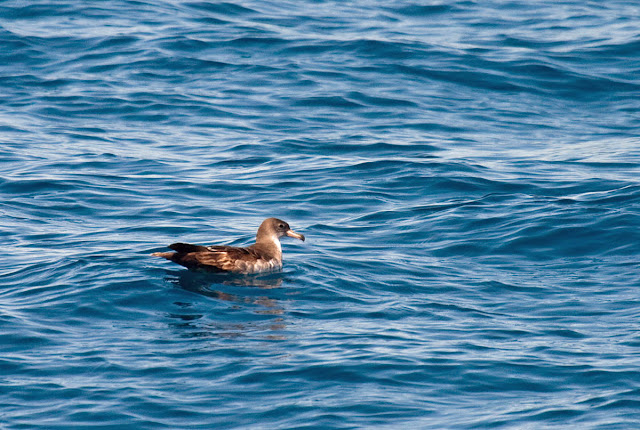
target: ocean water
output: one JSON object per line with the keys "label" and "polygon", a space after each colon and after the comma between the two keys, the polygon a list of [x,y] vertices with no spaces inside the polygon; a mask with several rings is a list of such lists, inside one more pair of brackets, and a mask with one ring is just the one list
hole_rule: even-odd
{"label": "ocean water", "polygon": [[[638,429],[640,421],[640,4],[624,1],[399,1],[245,1],[119,0],[107,2],[6,0],[0,3],[0,289],[0,428],[5,429]],[[150,255],[173,242],[249,245],[261,220],[272,215],[287,220],[307,241],[283,240],[285,267],[281,273],[247,277],[223,277],[194,273]]]}

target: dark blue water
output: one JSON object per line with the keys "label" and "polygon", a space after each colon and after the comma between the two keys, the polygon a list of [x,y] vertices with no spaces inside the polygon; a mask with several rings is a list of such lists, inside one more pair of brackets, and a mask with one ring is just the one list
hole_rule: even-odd
{"label": "dark blue water", "polygon": [[[510,428],[640,429],[640,7],[635,2],[533,1],[372,2],[278,1],[211,2],[127,0],[104,2],[4,0],[0,6],[0,427],[4,429],[211,429]],[[261,220],[272,215],[285,219],[308,241],[283,241],[285,267],[282,273],[230,279],[192,273],[149,255],[173,242],[249,245]]]}

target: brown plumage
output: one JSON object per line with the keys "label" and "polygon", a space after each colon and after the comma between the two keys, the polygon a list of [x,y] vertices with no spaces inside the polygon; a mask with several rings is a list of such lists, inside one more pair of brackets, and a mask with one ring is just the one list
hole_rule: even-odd
{"label": "brown plumage", "polygon": [[282,266],[282,253],[279,239],[284,236],[293,237],[305,241],[304,235],[292,231],[286,222],[275,218],[268,218],[262,222],[258,230],[255,243],[245,248],[226,246],[206,246],[183,243],[174,243],[168,247],[176,252],[158,252],[151,255],[164,258],[191,269],[218,272],[241,273],[247,274],[279,270]]}

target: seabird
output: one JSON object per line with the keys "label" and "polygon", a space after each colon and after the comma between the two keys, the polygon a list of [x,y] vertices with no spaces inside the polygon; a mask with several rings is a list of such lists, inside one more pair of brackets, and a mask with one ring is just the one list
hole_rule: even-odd
{"label": "seabird", "polygon": [[282,269],[282,250],[280,242],[280,237],[287,236],[304,241],[305,237],[291,229],[288,223],[276,218],[268,218],[262,222],[257,232],[255,243],[245,248],[228,246],[206,246],[183,243],[175,243],[168,246],[173,252],[157,252],[150,255],[161,257],[191,269],[222,273],[234,273],[245,274],[267,272]]}

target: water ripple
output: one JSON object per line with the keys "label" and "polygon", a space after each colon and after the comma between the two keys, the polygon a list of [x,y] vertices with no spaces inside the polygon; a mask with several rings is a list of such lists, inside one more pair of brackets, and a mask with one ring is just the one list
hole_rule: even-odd
{"label": "water ripple", "polygon": [[[121,0],[102,4],[32,4],[11,0],[0,4],[0,196],[0,232],[6,251],[0,271],[0,397],[6,429],[91,427],[120,428],[497,428],[638,428],[639,386],[637,358],[639,182],[638,119],[638,38],[633,22],[638,7],[630,3],[478,2],[375,4],[364,2],[158,2]],[[247,245],[262,219],[278,215],[307,236],[306,243],[283,241],[284,272],[250,277],[229,277],[192,273],[148,255],[175,241]]]}

